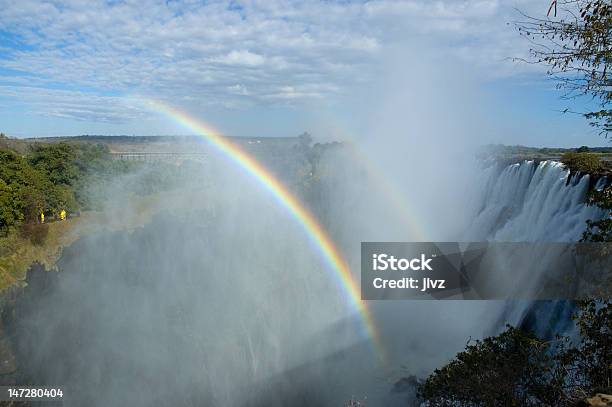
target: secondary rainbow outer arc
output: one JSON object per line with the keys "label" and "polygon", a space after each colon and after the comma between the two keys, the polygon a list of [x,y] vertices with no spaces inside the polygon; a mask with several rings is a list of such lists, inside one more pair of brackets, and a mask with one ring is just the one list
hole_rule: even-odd
{"label": "secondary rainbow outer arc", "polygon": [[367,174],[373,177],[375,181],[368,185],[380,191],[388,202],[390,202],[399,215],[399,220],[411,233],[411,240],[422,241],[430,240],[425,232],[426,228],[419,222],[411,203],[404,194],[396,181],[397,176],[389,176],[378,163],[378,159],[374,159],[364,148],[364,144],[356,139],[353,131],[349,130],[347,124],[332,117],[326,115],[323,119],[324,122],[332,125],[337,137],[339,136],[350,155],[367,171]]}
{"label": "secondary rainbow outer arc", "polygon": [[158,101],[148,101],[147,105],[153,110],[163,114],[179,124],[195,132],[200,136],[204,138],[260,182],[263,187],[272,193],[283,206],[290,212],[303,228],[309,237],[317,246],[335,273],[360,314],[367,333],[373,342],[378,352],[379,357],[384,361],[385,355],[376,326],[371,313],[365,302],[361,298],[359,287],[353,276],[347,263],[326,232],[316,219],[278,179],[259,162],[213,128],[170,106]]}
{"label": "secondary rainbow outer arc", "polygon": [[354,156],[356,160],[364,166],[368,174],[375,178],[375,182],[371,185],[380,190],[395,209],[400,216],[400,220],[413,235],[411,240],[422,241],[429,241],[425,233],[423,228],[415,216],[410,203],[403,194],[401,190],[383,170],[358,144],[353,142],[347,142],[348,151]]}

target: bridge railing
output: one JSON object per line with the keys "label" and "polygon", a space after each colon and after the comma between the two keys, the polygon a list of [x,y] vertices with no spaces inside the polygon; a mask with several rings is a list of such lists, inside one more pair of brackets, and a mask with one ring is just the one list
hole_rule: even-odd
{"label": "bridge railing", "polygon": [[207,154],[199,152],[111,152],[110,154],[113,159],[122,160],[151,161],[180,161],[189,159],[194,160],[203,160]]}

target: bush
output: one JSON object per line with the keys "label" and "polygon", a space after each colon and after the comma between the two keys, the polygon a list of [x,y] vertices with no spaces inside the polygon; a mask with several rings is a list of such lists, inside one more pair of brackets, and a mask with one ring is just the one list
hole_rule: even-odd
{"label": "bush", "polygon": [[576,302],[578,310],[574,318],[579,334],[578,338],[567,336],[558,336],[552,340],[544,340],[531,333],[512,327],[498,335],[470,344],[447,365],[434,371],[418,388],[419,398],[429,406],[575,406],[577,402],[585,397],[600,392],[609,394],[612,390],[612,366],[609,361],[612,350],[612,302],[608,300],[586,300]]}
{"label": "bush", "polygon": [[[587,228],[584,232],[581,241],[608,242],[612,241],[612,217],[604,217],[600,219],[586,220]],[[600,190],[592,189],[588,194],[586,203],[590,206],[596,206],[609,213],[612,213],[612,185],[609,185]]]}
{"label": "bush", "polygon": [[[144,163],[115,160],[110,156],[108,146],[87,144],[81,145],[62,143],[53,144],[37,143],[24,155],[0,146],[0,232],[5,233],[22,223],[36,223],[41,211],[57,214],[63,209],[71,213],[84,209],[101,208],[104,201],[108,197],[102,194],[113,178],[146,168]],[[173,165],[145,164],[150,167],[129,189],[143,195],[169,189],[180,178],[180,174]]]}
{"label": "bush", "polygon": [[77,156],[77,151],[74,146],[64,143],[48,144],[36,145],[32,147],[28,159],[29,163],[37,170],[42,172],[55,185],[72,185],[78,179],[79,173],[79,169],[75,163]]}
{"label": "bush", "polygon": [[495,337],[490,337],[467,346],[465,351],[458,354],[455,359],[441,369],[437,369],[421,386],[419,393],[432,406],[460,405],[466,406],[531,405],[529,400],[536,399],[539,406],[542,401],[551,402],[548,396],[547,355],[550,345],[531,334],[509,326],[506,331]]}
{"label": "bush", "polygon": [[571,171],[577,171],[587,173],[591,173],[600,171],[604,168],[600,160],[596,154],[589,153],[585,152],[569,152],[564,154],[561,158],[561,162],[567,166]]}
{"label": "bush", "polygon": [[23,238],[29,239],[33,245],[42,245],[45,241],[48,234],[48,224],[28,223],[22,226],[21,234]]}

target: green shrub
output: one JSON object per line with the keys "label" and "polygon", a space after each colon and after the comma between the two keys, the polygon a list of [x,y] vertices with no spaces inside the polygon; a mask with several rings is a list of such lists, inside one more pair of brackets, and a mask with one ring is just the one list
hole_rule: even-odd
{"label": "green shrub", "polygon": [[[604,217],[600,219],[588,220],[586,221],[587,229],[583,232],[582,241],[604,242],[608,242],[612,241],[612,217]],[[609,185],[600,190],[592,189],[588,194],[586,204],[590,206],[596,206],[605,211],[612,214],[612,185]]]}
{"label": "green shrub", "polygon": [[56,144],[42,144],[33,146],[28,157],[29,163],[37,170],[42,172],[55,185],[63,184],[64,185],[72,185],[77,179],[79,175],[79,171],[78,167],[75,163],[77,156],[77,150],[74,146],[64,143]]}
{"label": "green shrub", "polygon": [[568,152],[563,154],[561,158],[561,162],[567,166],[571,171],[578,171],[587,173],[591,173],[603,170],[603,166],[600,160],[596,154],[589,153],[585,152]]}
{"label": "green shrub", "polygon": [[608,300],[585,300],[576,302],[577,311],[573,318],[580,335],[557,335],[554,339],[545,340],[525,331],[510,326],[501,334],[470,343],[446,365],[436,370],[417,387],[420,400],[428,406],[465,406],[470,407],[495,406],[576,406],[579,400],[598,392],[609,393],[612,389],[612,367],[610,360],[612,345],[610,338],[612,327],[612,302]]}
{"label": "green shrub", "polygon": [[36,223],[42,210],[46,213],[57,214],[63,209],[71,213],[84,209],[100,209],[108,197],[105,193],[112,180],[119,176],[147,169],[142,174],[130,183],[126,181],[129,191],[144,195],[171,188],[181,175],[174,165],[157,163],[131,162],[113,159],[109,152],[109,147],[104,145],[57,143],[36,143],[22,155],[8,148],[0,148],[0,230],[3,234],[23,223]]}

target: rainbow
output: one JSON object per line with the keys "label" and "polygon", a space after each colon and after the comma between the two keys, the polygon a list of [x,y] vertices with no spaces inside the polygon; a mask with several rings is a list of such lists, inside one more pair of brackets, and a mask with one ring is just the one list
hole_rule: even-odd
{"label": "rainbow", "polygon": [[399,216],[399,220],[406,230],[410,232],[410,236],[405,236],[404,238],[410,237],[414,241],[428,241],[428,238],[421,224],[418,222],[410,203],[402,192],[401,188],[392,181],[392,177],[387,176],[382,168],[372,159],[368,155],[358,144],[351,142],[346,142],[347,149],[357,162],[363,166],[367,174],[373,178],[375,182],[367,184],[379,190],[386,200],[395,210]]}
{"label": "rainbow", "polygon": [[358,284],[353,276],[347,263],[340,252],[326,232],[309,210],[303,205],[298,200],[273,174],[254,158],[211,126],[188,115],[164,103],[154,100],[148,100],[146,104],[150,109],[166,116],[175,122],[196,133],[208,141],[222,153],[252,176],[284,206],[293,216],[319,250],[334,272],[356,308],[360,316],[368,336],[372,341],[381,360],[385,361],[385,353],[371,313],[365,301],[361,300],[360,290]]}
{"label": "rainbow", "polygon": [[417,213],[401,187],[397,182],[397,176],[388,176],[383,168],[377,163],[381,160],[373,158],[367,148],[367,138],[360,141],[344,122],[340,121],[333,117],[327,116],[326,112],[318,112],[325,115],[324,120],[328,127],[332,128],[336,138],[342,139],[345,149],[355,161],[360,165],[360,169],[364,169],[367,175],[371,177],[374,182],[369,182],[367,187],[375,189],[380,193],[393,208],[398,215],[398,221],[411,233],[401,238],[404,240],[409,239],[412,241],[428,241],[426,229],[415,215]]}

